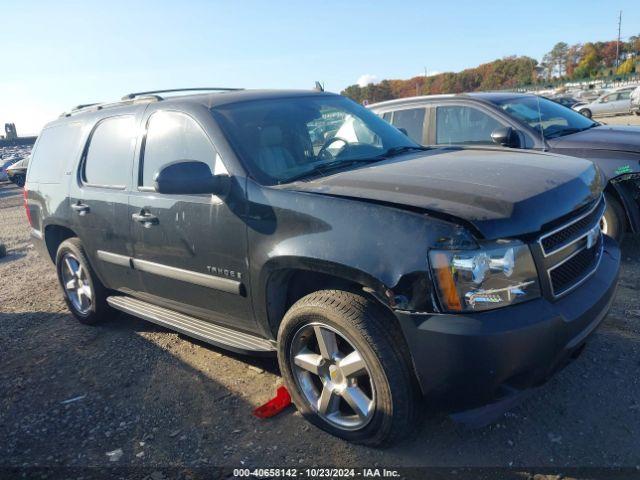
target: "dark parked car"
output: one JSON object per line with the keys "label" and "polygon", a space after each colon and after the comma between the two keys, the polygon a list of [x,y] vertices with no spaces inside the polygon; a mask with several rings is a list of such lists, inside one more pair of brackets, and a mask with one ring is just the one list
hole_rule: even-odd
{"label": "dark parked car", "polygon": [[13,165],[21,160],[21,157],[15,156],[11,156],[6,158],[0,158],[0,180],[4,181],[9,179],[8,176],[7,169]]}
{"label": "dark parked car", "polygon": [[580,103],[581,103],[581,101],[570,96],[556,96],[549,99],[564,106],[568,108],[571,108]]}
{"label": "dark parked car", "polygon": [[607,208],[601,225],[605,233],[619,240],[625,231],[640,232],[640,127],[602,125],[554,102],[534,95],[507,93],[472,93],[465,94],[406,98],[379,103],[368,107],[394,125],[407,131],[410,137],[419,143],[429,145],[488,145],[495,144],[511,149],[533,149],[590,159],[598,165],[606,180],[605,193]]}
{"label": "dark parked car", "polygon": [[[511,395],[542,382],[580,353],[586,341],[607,313],[616,287],[620,258],[616,241],[600,233],[599,220],[604,210],[601,177],[592,162],[542,153],[494,148],[423,148],[368,110],[343,97],[322,92],[276,91],[230,91],[169,97],[131,94],[122,102],[80,108],[47,125],[37,140],[25,187],[26,208],[35,242],[42,255],[54,261],[68,308],[83,323],[94,324],[117,309],[239,353],[277,354],[282,375],[297,407],[310,422],[344,439],[374,445],[390,442],[410,432],[419,418],[421,397],[446,398],[449,405],[464,408]],[[335,134],[310,137],[325,122]]]}
{"label": "dark parked car", "polygon": [[30,160],[30,155],[20,160],[6,169],[6,173],[9,180],[14,183],[18,186],[22,188],[25,184],[27,168]]}

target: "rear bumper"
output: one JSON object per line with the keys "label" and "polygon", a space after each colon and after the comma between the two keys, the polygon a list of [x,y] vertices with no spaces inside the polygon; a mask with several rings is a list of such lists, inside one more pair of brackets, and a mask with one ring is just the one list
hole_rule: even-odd
{"label": "rear bumper", "polygon": [[543,298],[510,307],[487,312],[464,314],[427,314],[396,312],[411,353],[418,379],[423,393],[433,398],[446,395],[448,405],[455,408],[481,404],[494,398],[503,386],[521,389],[541,384],[580,353],[587,337],[593,332],[605,317],[614,298],[620,266],[620,252],[616,242],[608,237],[604,237],[604,254],[594,275],[572,293],[555,302]]}

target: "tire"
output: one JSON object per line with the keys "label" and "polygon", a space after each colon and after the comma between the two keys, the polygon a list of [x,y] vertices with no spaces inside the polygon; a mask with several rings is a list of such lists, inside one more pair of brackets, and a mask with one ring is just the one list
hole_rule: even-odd
{"label": "tire", "polygon": [[618,200],[614,196],[609,193],[605,193],[605,198],[607,206],[601,221],[601,226],[603,233],[613,238],[617,241],[620,242],[626,230],[626,214],[624,209]]}
{"label": "tire", "polygon": [[22,175],[18,175],[17,177],[16,175],[14,182],[18,187],[23,188],[25,184],[25,177]]}
{"label": "tire", "polygon": [[[107,290],[98,279],[87,258],[82,244],[78,238],[74,237],[61,242],[56,255],[56,268],[58,279],[63,291],[65,301],[72,314],[83,324],[93,325],[101,321],[111,310],[106,302]],[[77,262],[79,276],[70,275]],[[75,288],[67,286],[69,281],[75,282]]]}
{"label": "tire", "polygon": [[[381,306],[359,294],[338,290],[322,290],[305,296],[293,305],[286,314],[280,326],[278,336],[278,356],[281,373],[294,403],[305,418],[317,427],[345,440],[371,446],[385,446],[396,442],[413,432],[421,417],[419,390],[405,341],[395,319]],[[317,342],[319,328],[321,337],[335,335],[338,354],[331,360],[310,361],[314,366],[319,364],[319,373],[312,373],[298,365],[301,352],[309,352],[310,358],[326,357]],[[342,361],[348,357],[362,359],[359,376],[354,378],[347,373],[349,366]],[[355,416],[356,408],[350,408],[353,403],[370,407],[366,417]],[[325,416],[319,411],[323,396],[328,399]],[[352,347],[351,355],[343,356]],[[372,402],[362,402],[363,397]],[[327,390],[334,392],[324,396]]]}
{"label": "tire", "polygon": [[580,113],[586,117],[590,119],[592,118],[592,112],[588,109],[582,109],[578,112]]}

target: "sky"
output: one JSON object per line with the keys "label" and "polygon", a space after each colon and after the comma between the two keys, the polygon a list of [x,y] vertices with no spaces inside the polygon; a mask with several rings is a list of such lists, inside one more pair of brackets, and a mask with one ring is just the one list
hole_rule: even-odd
{"label": "sky", "polygon": [[326,90],[338,92],[353,83],[398,78],[448,71],[457,71],[510,55],[527,55],[539,60],[557,41],[571,43],[616,39],[618,10],[623,10],[622,38],[640,34],[640,2],[636,0],[586,1],[560,0],[528,2],[457,1],[312,1],[244,0],[171,2],[165,1],[57,1],[0,0],[0,128],[7,122],[15,122],[19,135],[37,134],[43,125],[74,105],[115,100],[130,92],[181,87],[226,86],[249,88],[312,88],[316,80],[324,82]]}

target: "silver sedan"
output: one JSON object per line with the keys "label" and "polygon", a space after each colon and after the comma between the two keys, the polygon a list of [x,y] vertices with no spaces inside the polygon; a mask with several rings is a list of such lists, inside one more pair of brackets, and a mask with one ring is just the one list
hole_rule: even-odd
{"label": "silver sedan", "polygon": [[635,85],[630,87],[623,87],[604,94],[599,97],[591,103],[574,105],[573,109],[589,118],[596,116],[626,114],[630,113],[631,105],[630,94],[635,89]]}

